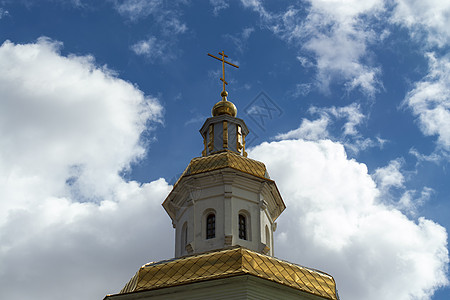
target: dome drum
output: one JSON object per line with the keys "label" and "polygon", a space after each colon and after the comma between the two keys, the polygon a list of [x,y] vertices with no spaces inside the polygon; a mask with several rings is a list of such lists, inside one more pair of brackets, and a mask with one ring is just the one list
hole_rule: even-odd
{"label": "dome drum", "polygon": [[243,120],[225,114],[218,116],[208,118],[200,130],[200,132],[204,140],[204,149],[201,155],[206,156],[226,150],[229,150],[240,154],[246,156],[245,149],[245,138],[249,131]]}

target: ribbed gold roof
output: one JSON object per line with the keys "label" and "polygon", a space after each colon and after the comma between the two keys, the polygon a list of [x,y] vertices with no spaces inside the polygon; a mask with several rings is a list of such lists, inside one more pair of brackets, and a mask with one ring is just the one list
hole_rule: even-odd
{"label": "ribbed gold roof", "polygon": [[148,264],[142,266],[120,292],[121,294],[179,285],[195,282],[248,274],[278,283],[315,295],[320,296],[326,299],[337,299],[335,282],[332,276],[315,270],[293,264],[240,247],[225,249],[217,251]]}
{"label": "ribbed gold roof", "polygon": [[261,178],[270,179],[266,170],[265,165],[261,162],[244,157],[238,154],[234,153],[230,151],[225,151],[223,152],[203,157],[199,157],[192,159],[190,163],[186,169],[183,173],[181,177],[185,175],[192,175],[215,170],[229,167],[238,170]]}

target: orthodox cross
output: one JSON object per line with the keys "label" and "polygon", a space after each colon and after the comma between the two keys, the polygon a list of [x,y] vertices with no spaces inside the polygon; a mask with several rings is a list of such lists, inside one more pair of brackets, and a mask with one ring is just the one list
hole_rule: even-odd
{"label": "orthodox cross", "polygon": [[218,53],[223,57],[221,58],[219,58],[213,55],[208,53],[208,56],[212,57],[220,61],[222,61],[222,76],[220,79],[223,83],[223,92],[225,92],[225,85],[229,84],[225,81],[225,63],[226,63],[234,67],[239,68],[239,66],[225,60],[226,59],[224,58],[229,56],[225,55],[224,51]]}

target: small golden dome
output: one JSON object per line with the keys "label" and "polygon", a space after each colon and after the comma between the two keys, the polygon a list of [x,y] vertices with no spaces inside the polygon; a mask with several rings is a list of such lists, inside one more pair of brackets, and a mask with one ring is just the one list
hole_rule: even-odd
{"label": "small golden dome", "polygon": [[224,115],[224,114],[229,115],[233,117],[236,117],[237,113],[237,109],[235,105],[231,102],[227,100],[227,95],[229,94],[225,91],[221,92],[222,100],[216,103],[213,107],[212,112],[212,114],[215,118],[215,116]]}

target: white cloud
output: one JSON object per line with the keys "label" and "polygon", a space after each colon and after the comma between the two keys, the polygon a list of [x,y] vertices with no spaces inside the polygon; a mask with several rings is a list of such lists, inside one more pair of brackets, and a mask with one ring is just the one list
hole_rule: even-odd
{"label": "white cloud", "polygon": [[[401,300],[430,299],[435,289],[448,283],[446,276],[446,270],[448,261],[447,234],[444,228],[430,220],[421,217],[416,221],[410,219],[398,210],[388,207],[376,200],[380,193],[369,173],[365,165],[347,158],[344,148],[341,144],[326,140],[319,141],[285,140],[280,142],[264,143],[254,148],[249,152],[249,156],[264,162],[267,166],[272,178],[276,181],[287,206],[286,211],[280,216],[275,248],[277,257],[328,272],[335,276],[341,299],[397,299]],[[391,184],[398,184],[399,180],[391,180]]]}
{"label": "white cloud", "polygon": [[138,55],[142,55],[146,57],[149,61],[153,62],[160,61],[165,61],[169,60],[174,57],[173,53],[170,49],[170,43],[163,40],[158,39],[152,36],[147,39],[139,41],[131,46],[132,51]]}
{"label": "white cloud", "polygon": [[254,28],[252,27],[246,27],[248,28],[244,28],[242,32],[242,36],[246,41],[254,31]]}
{"label": "white cloud", "polygon": [[251,35],[254,31],[254,27],[246,27],[239,33],[234,35],[228,34],[227,33],[224,37],[229,40],[235,45],[236,49],[242,53],[244,50],[246,46],[247,42]]}
{"label": "white cloud", "polygon": [[130,48],[135,54],[145,56],[151,63],[158,61],[166,62],[174,58],[180,50],[176,45],[179,35],[185,33],[188,29],[187,25],[181,20],[181,12],[177,6],[177,3],[167,2],[160,0],[110,0],[119,14],[131,21],[136,22],[147,17],[151,17],[156,29],[148,38],[137,41]]}
{"label": "white cloud", "polygon": [[367,47],[379,38],[373,30],[366,25],[363,19],[368,18],[382,9],[382,1],[348,1],[344,2],[328,1],[311,1],[311,8],[305,21],[301,23],[298,11],[287,11],[284,18],[285,37],[294,41],[302,41],[306,39],[303,48],[313,53],[318,71],[317,76],[321,88],[326,91],[332,81],[343,81],[349,91],[357,88],[371,96],[375,94],[380,84],[377,77],[380,73],[380,69],[369,64],[365,59],[369,55]]}
{"label": "white cloud", "polygon": [[[379,67],[371,65],[366,58],[369,54],[367,47],[386,35],[384,33],[377,34],[373,28],[369,27],[367,19],[376,18],[378,14],[384,11],[384,1],[380,0],[364,1],[356,1],[313,0],[309,1],[310,6],[306,12],[308,16],[304,17],[304,11],[291,6],[283,13],[279,14],[272,13],[266,10],[260,1],[242,1],[244,6],[252,9],[257,12],[270,30],[283,39],[299,46],[299,52],[305,51],[312,54],[317,68],[317,80],[320,88],[325,92],[329,92],[329,85],[333,82],[343,82],[349,92],[358,88],[372,98],[382,84],[378,78],[380,71]],[[300,55],[301,61],[309,61],[304,55]]]}
{"label": "white cloud", "polygon": [[290,92],[290,95],[294,98],[304,97],[310,93],[312,84],[310,83],[301,83],[297,84],[292,92]]}
{"label": "white cloud", "polygon": [[450,2],[438,0],[396,0],[391,2],[383,0],[360,1],[356,0],[345,1],[327,0],[308,0],[309,7],[291,5],[279,14],[265,9],[261,1],[255,0],[241,0],[244,7],[249,8],[259,14],[264,25],[276,35],[289,43],[297,46],[299,53],[298,57],[303,66],[308,68],[314,65],[317,69],[316,77],[318,86],[323,92],[328,93],[331,83],[343,83],[347,91],[358,89],[370,97],[374,96],[382,86],[380,79],[381,69],[372,61],[370,47],[390,35],[389,24],[396,24],[407,28],[413,38],[427,48],[435,46],[442,47],[449,45],[450,39]]}
{"label": "white cloud", "polygon": [[314,140],[318,140],[328,138],[329,134],[327,130],[327,126],[329,125],[330,120],[327,116],[323,116],[318,119],[311,121],[307,119],[303,119],[301,124],[299,128],[289,131],[290,132],[280,134],[276,136],[276,139],[283,139],[281,140],[290,139],[297,139]]}
{"label": "white cloud", "polygon": [[[327,138],[344,143],[346,149],[355,154],[362,150],[372,147],[382,147],[386,140],[379,138],[375,140],[370,138],[365,138],[358,132],[357,127],[361,125],[366,118],[358,104],[354,103],[343,107],[310,107],[307,113],[319,115],[319,118],[312,121],[307,119],[303,119],[299,127],[286,133],[279,134],[274,138],[279,139],[302,139],[315,141]],[[335,125],[332,127],[337,127],[342,124],[340,132],[330,132],[330,125]]]}
{"label": "white cloud", "polygon": [[175,35],[185,33],[188,29],[186,24],[181,22],[180,19],[179,19],[174,16],[174,17],[169,18],[164,22],[163,31],[167,35]]}
{"label": "white cloud", "polygon": [[192,117],[184,123],[185,126],[195,124],[201,126],[201,124],[210,116],[195,115],[197,116]]}
{"label": "white cloud", "polygon": [[406,190],[395,205],[399,209],[414,216],[417,214],[417,209],[429,200],[434,193],[434,189],[428,187],[424,187],[419,193],[417,190]]}
{"label": "white cloud", "polygon": [[179,4],[172,2],[165,2],[161,0],[111,0],[116,11],[125,18],[131,21],[136,22],[147,17],[151,17],[156,29],[154,33],[147,38],[136,42],[130,47],[132,51],[138,55],[144,56],[151,62],[161,61],[165,62],[176,57],[179,48],[176,45],[178,35],[185,33],[188,29],[187,25],[181,20],[181,12],[177,6]]}
{"label": "white cloud", "polygon": [[404,182],[406,181],[404,173],[409,173],[402,170],[404,163],[404,159],[399,158],[389,162],[387,166],[376,169],[372,177],[377,184],[377,186],[380,192],[379,201],[383,203],[394,207],[404,212],[414,216],[417,214],[417,209],[430,199],[434,192],[434,190],[428,187],[423,187],[421,192],[414,190],[407,189]]}
{"label": "white cloud", "polygon": [[403,103],[412,110],[413,115],[417,117],[420,129],[426,136],[437,136],[437,140],[438,146],[446,150],[450,150],[450,61],[449,57],[444,57],[438,58],[432,53],[428,53],[429,63],[429,73],[420,81],[416,83],[414,87],[406,96]]}
{"label": "white cloud", "polygon": [[400,188],[404,186],[405,179],[403,175],[400,170],[401,166],[403,165],[404,161],[400,159],[396,159],[391,161],[386,167],[382,167],[375,170],[374,174],[372,176],[375,181],[379,189],[383,191],[388,189],[392,187]]}
{"label": "white cloud", "polygon": [[432,0],[396,0],[394,6],[393,14],[391,20],[394,23],[404,26],[410,30],[411,35],[421,41],[424,40],[430,45],[435,45],[441,47],[448,44],[450,41],[450,1]]}
{"label": "white cloud", "polygon": [[311,60],[306,57],[302,56],[298,55],[300,56],[297,56],[297,58],[303,67],[308,68],[313,67],[314,65],[314,64]]}
{"label": "white cloud", "polygon": [[163,1],[161,0],[113,0],[115,9],[123,16],[133,21],[146,17],[157,12],[162,9]]}
{"label": "white cloud", "polygon": [[268,21],[272,19],[274,17],[267,11],[266,11],[262,4],[260,0],[241,0],[241,4],[242,3],[244,7],[253,9],[255,11],[262,17],[264,21]]}
{"label": "white cloud", "polygon": [[349,105],[344,107],[337,107],[333,106],[328,108],[323,108],[313,107],[308,111],[311,113],[317,113],[322,115],[324,114],[333,116],[337,119],[345,119],[347,120],[343,126],[343,135],[355,135],[359,133],[356,129],[356,126],[360,125],[365,118],[365,115],[361,113],[360,105],[353,103]]}
{"label": "white cloud", "polygon": [[9,14],[8,10],[2,9],[4,8],[0,8],[0,19],[2,19],[4,17],[9,15]]}
{"label": "white cloud", "polygon": [[167,37],[172,37],[186,32],[187,26],[183,21],[182,23],[180,16],[181,14],[176,2],[165,2],[162,0],[108,0],[113,2],[113,6],[119,14],[131,21],[135,22],[148,17],[151,16],[155,22],[160,28],[162,34]]}
{"label": "white cloud", "polygon": [[450,154],[440,151],[435,151],[432,153],[428,155],[421,153],[416,149],[412,147],[409,151],[409,154],[413,155],[417,160],[419,163],[425,161],[429,162],[433,162],[437,164],[441,162],[443,158],[447,158],[448,160]]}
{"label": "white cloud", "polygon": [[224,0],[211,0],[209,1],[213,8],[213,14],[216,16],[218,16],[221,10],[226,9],[230,6],[229,5],[228,1]]}
{"label": "white cloud", "polygon": [[171,258],[166,249],[172,248],[170,219],[166,217],[160,203],[171,187],[162,179],[145,184],[126,181],[118,175],[145,154],[145,149],[140,139],[141,133],[160,121],[162,108],[156,99],[146,96],[132,84],[118,78],[106,68],[97,66],[91,56],[62,56],[59,51],[61,44],[41,37],[37,43],[20,45],[7,41],[0,48],[0,121],[0,279],[2,283],[0,298],[18,300],[33,297],[37,299],[60,299],[62,289],[66,299],[100,299],[108,292],[116,292],[141,264],[151,258]]}

